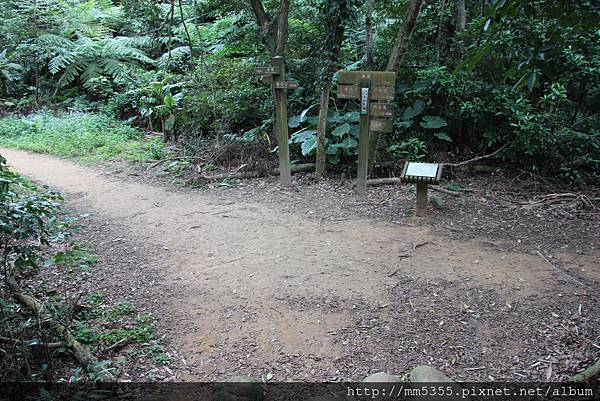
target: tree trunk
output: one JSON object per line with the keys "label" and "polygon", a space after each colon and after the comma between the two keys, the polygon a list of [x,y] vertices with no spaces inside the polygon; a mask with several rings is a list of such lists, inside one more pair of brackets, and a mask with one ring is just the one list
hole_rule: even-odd
{"label": "tree trunk", "polygon": [[457,0],[456,5],[456,31],[457,33],[464,32],[466,28],[466,9],[465,0]]}
{"label": "tree trunk", "polygon": [[398,71],[400,65],[404,56],[407,47],[416,24],[423,2],[423,0],[411,0],[408,7],[406,18],[402,27],[397,34],[396,41],[388,62],[387,69],[389,71]]}
{"label": "tree trunk", "polygon": [[326,155],[325,142],[327,127],[327,120],[329,96],[330,94],[331,79],[329,75],[324,83],[321,93],[319,113],[317,129],[317,138],[316,161],[315,174],[320,177],[326,177]]}
{"label": "tree trunk", "polygon": [[[397,71],[401,63],[413,32],[424,0],[411,0],[408,7],[406,18],[401,28],[398,33],[394,47],[388,61],[387,71]],[[380,134],[379,132],[370,132],[368,168],[368,176],[371,176],[375,160]]]}
{"label": "tree trunk", "polygon": [[276,21],[271,20],[265,10],[261,0],[250,0],[250,5],[255,16],[255,19],[260,31],[259,35],[265,45],[274,56],[283,56],[287,40],[288,28],[289,0],[281,0],[281,1]]}
{"label": "tree trunk", "polygon": [[265,45],[270,49],[272,49],[272,37],[269,33],[269,29],[270,23],[269,18],[265,10],[261,0],[250,0],[250,4],[253,12],[255,16],[256,22],[259,28],[259,35]]}
{"label": "tree trunk", "polygon": [[436,65],[440,66],[441,56],[441,46],[442,30],[444,18],[445,0],[441,0],[440,10],[440,14],[438,22],[438,29],[436,45]]}
{"label": "tree trunk", "polygon": [[276,43],[275,56],[282,56],[284,55],[288,32],[288,24],[289,4],[289,0],[281,0],[277,21],[276,36]]}
{"label": "tree trunk", "polygon": [[373,67],[373,54],[372,50],[373,44],[372,19],[374,6],[374,0],[367,0],[366,6],[365,27],[365,69],[370,71]]}
{"label": "tree trunk", "polygon": [[322,177],[326,176],[326,155],[325,140],[327,132],[327,119],[330,90],[332,79],[337,65],[337,61],[344,37],[344,24],[346,17],[347,9],[342,8],[339,14],[328,20],[327,23],[331,30],[326,40],[324,47],[324,53],[326,58],[328,54],[330,58],[324,60],[323,74],[321,78],[322,83],[317,131],[316,166],[315,172],[318,177]]}

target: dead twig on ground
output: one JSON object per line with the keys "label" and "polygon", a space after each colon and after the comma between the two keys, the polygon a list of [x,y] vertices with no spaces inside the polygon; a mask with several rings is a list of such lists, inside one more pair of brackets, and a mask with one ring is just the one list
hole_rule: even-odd
{"label": "dead twig on ground", "polygon": [[556,270],[572,280],[573,281],[578,284],[585,287],[589,287],[587,285],[579,280],[568,273],[563,269],[553,263],[539,251],[536,251],[536,254],[539,256],[546,262]]}
{"label": "dead twig on ground", "polygon": [[0,342],[9,344],[33,347],[31,346],[45,347],[49,349],[57,349],[65,346],[65,344],[61,342],[56,342],[46,343],[42,341],[38,340],[22,340],[16,339],[0,336]]}
{"label": "dead twig on ground", "polygon": [[205,160],[203,159],[205,158],[201,157],[179,156],[178,157],[174,157],[162,159],[152,164],[147,168],[146,172],[147,172],[153,168],[158,166],[168,161],[187,160]]}
{"label": "dead twig on ground", "polygon": [[444,166],[447,167],[458,167],[470,164],[471,163],[489,158],[490,158],[496,155],[509,145],[509,143],[506,143],[501,147],[497,150],[492,153],[485,155],[479,156],[471,159],[456,163],[445,163]]}

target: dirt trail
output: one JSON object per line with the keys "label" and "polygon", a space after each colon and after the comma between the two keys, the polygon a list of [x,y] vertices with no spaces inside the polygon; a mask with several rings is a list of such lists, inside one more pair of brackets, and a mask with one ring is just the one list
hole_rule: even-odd
{"label": "dirt trail", "polygon": [[[455,297],[444,300],[459,311],[465,302],[463,295],[476,288],[491,289],[503,301],[519,302],[531,296],[555,291],[558,285],[573,285],[537,255],[504,253],[470,242],[452,241],[434,234],[426,227],[407,227],[362,220],[322,221],[280,211],[258,203],[228,201],[226,191],[219,194],[187,191],[176,192],[118,178],[63,160],[11,150],[0,149],[11,165],[24,175],[61,190],[65,196],[67,207],[82,211],[92,211],[125,227],[134,242],[151,245],[155,252],[147,257],[162,274],[162,285],[176,289],[177,298],[167,297],[158,285],[155,296],[165,303],[169,325],[179,336],[172,339],[186,360],[187,370],[179,379],[203,379],[243,373],[260,374],[273,370],[276,379],[330,378],[339,375],[340,365],[354,357],[358,349],[354,342],[340,338],[339,333],[353,333],[371,343],[371,351],[376,352],[378,338],[393,335],[385,332],[366,335],[355,327],[358,309],[368,310],[379,320],[390,324],[398,318],[393,307],[408,301],[401,299],[403,280],[416,280],[424,286],[424,296],[437,297],[435,286],[427,289],[427,283],[443,281],[452,285]],[[500,335],[503,328],[491,326],[475,327],[474,331],[488,338],[491,330]],[[600,268],[595,264],[586,269],[590,279],[597,278]],[[505,348],[492,355],[507,357]],[[397,366],[397,372],[402,373],[410,366]]]}

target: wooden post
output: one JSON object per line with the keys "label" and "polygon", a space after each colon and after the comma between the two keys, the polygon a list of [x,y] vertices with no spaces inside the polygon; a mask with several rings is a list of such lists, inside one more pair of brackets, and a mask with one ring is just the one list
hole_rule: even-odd
{"label": "wooden post", "polygon": [[[289,151],[288,121],[287,112],[287,93],[286,89],[279,89],[274,86],[274,91],[276,114],[276,129],[278,148],[279,162],[280,180],[281,186],[291,186],[291,167]],[[279,68],[279,73],[273,76],[273,81],[285,81],[285,76],[284,61],[282,56],[277,56],[272,58],[272,66]]]}
{"label": "wooden post", "polygon": [[360,118],[359,129],[358,160],[356,189],[358,194],[362,196],[366,194],[366,185],[368,164],[369,142],[369,94],[370,86],[369,82],[362,82],[360,86],[361,94],[360,96],[361,102]]}
{"label": "wooden post", "polygon": [[427,214],[428,192],[428,183],[416,183],[416,216],[424,216]]}

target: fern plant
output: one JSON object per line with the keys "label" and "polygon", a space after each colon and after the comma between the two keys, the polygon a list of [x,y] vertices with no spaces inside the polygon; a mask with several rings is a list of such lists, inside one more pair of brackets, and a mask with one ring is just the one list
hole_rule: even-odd
{"label": "fern plant", "polygon": [[12,81],[16,80],[20,78],[20,74],[23,68],[23,66],[19,64],[11,62],[7,56],[7,49],[5,49],[0,52],[0,79],[3,81]]}
{"label": "fern plant", "polygon": [[122,81],[127,79],[128,67],[140,65],[154,65],[155,61],[146,55],[141,48],[147,45],[150,40],[146,37],[107,37],[100,39],[82,36],[73,41],[57,35],[45,34],[38,39],[46,46],[52,49],[55,55],[51,58],[48,64],[49,69],[52,74],[61,74],[57,86],[67,86],[77,78],[80,77],[85,88],[89,89],[92,83],[92,79],[102,75],[107,75],[116,80]]}

